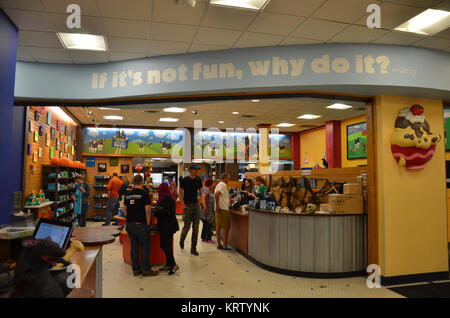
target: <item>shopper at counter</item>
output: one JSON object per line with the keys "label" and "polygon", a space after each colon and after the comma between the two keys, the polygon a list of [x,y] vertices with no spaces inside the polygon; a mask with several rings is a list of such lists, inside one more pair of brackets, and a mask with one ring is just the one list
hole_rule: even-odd
{"label": "shopper at counter", "polygon": [[[227,245],[230,225],[230,221],[229,204],[230,204],[228,188],[227,185],[230,179],[229,173],[223,173],[221,176],[221,181],[217,185],[215,189],[215,211],[216,233],[217,240],[218,245],[218,249],[226,250],[230,250]],[[223,246],[221,243],[220,230],[223,229]]]}
{"label": "shopper at counter", "polygon": [[214,211],[214,200],[213,188],[214,184],[213,179],[209,178],[205,180],[203,189],[202,190],[201,202],[202,206],[201,219],[203,224],[201,236],[203,242],[210,243],[215,243],[212,239],[212,231],[213,229],[215,216]]}
{"label": "shopper at counter", "polygon": [[[81,210],[78,218],[78,222],[80,227],[85,227],[86,225],[87,211],[88,213],[89,205],[90,187],[83,176],[78,174],[75,178],[75,182],[77,185],[79,192],[80,190],[82,195],[81,198]],[[75,206],[77,206],[77,202],[75,200]]]}
{"label": "shopper at counter", "polygon": [[180,229],[176,217],[176,213],[175,200],[167,183],[161,183],[158,189],[158,196],[157,207],[155,210],[155,214],[157,218],[158,226],[158,230],[160,234],[160,246],[166,256],[166,266],[160,269],[160,271],[168,270],[170,275],[174,274],[179,270],[179,266],[176,264],[173,253],[173,235]]}
{"label": "shopper at counter", "polygon": [[171,176],[168,177],[168,182],[172,195],[174,198],[176,200],[178,196],[177,189],[177,187],[176,182],[175,182],[173,177]]}
{"label": "shopper at counter", "polygon": [[[154,276],[158,274],[158,271],[152,271],[150,261],[150,235],[151,215],[151,204],[149,196],[143,189],[143,177],[137,174],[134,179],[134,189],[128,192],[125,196],[123,211],[126,217],[126,230],[129,236],[131,245],[131,253],[132,267],[134,276],[142,275],[145,276]],[[141,248],[141,252],[142,270],[140,265],[139,248]]]}
{"label": "shopper at counter", "polygon": [[[120,195],[119,195],[118,191],[121,187],[123,183],[123,181],[118,178],[118,174],[113,172],[113,176],[110,180],[107,187],[109,198],[107,202],[106,219],[105,224],[104,222],[103,226],[109,226],[110,224],[113,212],[118,208]],[[135,178],[136,179],[137,175]]]}
{"label": "shopper at counter", "polygon": [[184,249],[184,242],[192,223],[191,251],[191,254],[198,256],[199,254],[196,249],[198,237],[198,231],[200,219],[199,192],[202,188],[202,182],[198,175],[198,165],[191,165],[189,169],[189,175],[182,179],[180,183],[179,198],[183,206],[183,216],[184,226],[180,238],[180,242],[179,242],[181,249]]}
{"label": "shopper at counter", "polygon": [[245,181],[243,185],[243,192],[248,194],[248,195],[256,193],[255,192],[255,187],[253,183],[252,179],[245,179]]}

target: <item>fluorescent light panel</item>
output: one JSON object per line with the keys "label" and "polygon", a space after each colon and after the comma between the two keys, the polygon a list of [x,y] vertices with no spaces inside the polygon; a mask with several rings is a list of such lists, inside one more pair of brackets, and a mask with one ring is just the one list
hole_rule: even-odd
{"label": "fluorescent light panel", "polygon": [[210,0],[210,5],[215,6],[232,7],[242,9],[258,11],[263,9],[267,5],[270,0]]}
{"label": "fluorescent light panel", "polygon": [[321,115],[305,114],[296,118],[301,119],[316,119],[322,117]]}
{"label": "fluorescent light panel", "polygon": [[123,120],[123,117],[121,116],[111,115],[107,115],[102,117],[105,119],[110,120]]}
{"label": "fluorescent light panel", "polygon": [[54,113],[64,121],[69,122],[75,124],[76,124],[70,116],[62,109],[59,107],[55,106],[53,107],[49,107],[52,112]]}
{"label": "fluorescent light panel", "polygon": [[275,126],[280,127],[291,127],[295,126],[295,124],[287,123],[281,123]]}
{"label": "fluorescent light panel", "polygon": [[57,33],[58,36],[61,42],[66,49],[81,50],[104,51],[106,51],[106,41],[104,36],[98,35],[85,34],[73,33]]}
{"label": "fluorescent light panel", "polygon": [[450,12],[441,10],[428,9],[409,20],[396,28],[394,29],[399,31],[416,33],[426,35],[433,35],[449,27],[450,25]]}
{"label": "fluorescent light panel", "polygon": [[336,103],[326,107],[327,108],[331,109],[335,109],[344,110],[352,108],[352,106],[338,103]]}
{"label": "fluorescent light panel", "polygon": [[164,108],[163,111],[165,112],[180,113],[184,113],[186,110],[186,108],[172,107],[168,107],[170,108]]}
{"label": "fluorescent light panel", "polygon": [[99,107],[99,109],[104,110],[122,110],[120,108],[116,108],[104,107]]}
{"label": "fluorescent light panel", "polygon": [[177,122],[180,120],[176,118],[160,118],[159,121],[164,122]]}

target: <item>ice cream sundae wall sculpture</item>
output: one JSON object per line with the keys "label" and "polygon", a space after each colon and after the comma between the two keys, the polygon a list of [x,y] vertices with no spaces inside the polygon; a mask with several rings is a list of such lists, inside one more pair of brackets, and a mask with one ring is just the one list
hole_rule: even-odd
{"label": "ice cream sundae wall sculpture", "polygon": [[430,161],[435,153],[436,145],[441,140],[441,136],[432,132],[424,113],[424,108],[416,104],[408,108],[405,108],[400,111],[395,123],[395,129],[390,138],[391,144],[391,150],[394,157],[400,165],[405,167],[410,170],[416,170],[425,168],[428,161]]}

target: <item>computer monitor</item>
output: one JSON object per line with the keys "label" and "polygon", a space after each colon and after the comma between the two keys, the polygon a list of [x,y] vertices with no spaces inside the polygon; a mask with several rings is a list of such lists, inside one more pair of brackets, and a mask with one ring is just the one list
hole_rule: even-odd
{"label": "computer monitor", "polygon": [[57,221],[48,219],[43,219],[41,218],[38,223],[36,227],[33,235],[35,239],[49,239],[54,242],[58,244],[62,249],[66,249],[72,233],[73,229],[72,225],[67,223]]}

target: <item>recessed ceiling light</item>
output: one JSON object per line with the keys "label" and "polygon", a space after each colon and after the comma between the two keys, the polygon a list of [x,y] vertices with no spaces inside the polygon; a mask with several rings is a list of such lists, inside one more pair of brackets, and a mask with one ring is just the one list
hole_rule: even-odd
{"label": "recessed ceiling light", "polygon": [[238,112],[232,112],[233,115],[238,115],[240,113]]}
{"label": "recessed ceiling light", "polygon": [[222,121],[218,121],[218,123],[223,124],[224,124],[224,121],[220,120]]}
{"label": "recessed ceiling light", "polygon": [[121,116],[111,115],[107,115],[102,117],[105,119],[110,120],[123,120],[123,117]]}
{"label": "recessed ceiling light", "polygon": [[331,105],[326,107],[327,108],[331,109],[335,109],[344,110],[352,108],[353,106],[337,103]]}
{"label": "recessed ceiling light", "polygon": [[257,99],[253,99],[255,100],[252,100],[252,102],[259,102],[261,100]]}
{"label": "recessed ceiling light", "polygon": [[122,110],[120,108],[116,108],[106,107],[99,107],[99,109],[104,110]]}
{"label": "recessed ceiling light", "polygon": [[296,118],[301,119],[316,119],[322,117],[321,115],[305,114]]}
{"label": "recessed ceiling light", "polygon": [[159,121],[164,122],[177,122],[180,120],[177,118],[160,118]]}
{"label": "recessed ceiling light", "polygon": [[106,51],[106,41],[104,36],[98,35],[85,34],[71,33],[57,33],[58,36],[61,42],[66,49],[81,50]]}
{"label": "recessed ceiling light", "polygon": [[426,35],[433,35],[445,29],[450,26],[450,12],[441,10],[428,9],[404,23],[396,28],[394,30],[416,33]]}
{"label": "recessed ceiling light", "polygon": [[295,124],[287,123],[281,123],[275,126],[278,127],[291,127],[295,126]]}
{"label": "recessed ceiling light", "polygon": [[263,9],[267,5],[270,0],[210,0],[210,5],[217,6],[233,7],[242,9],[258,11]]}
{"label": "recessed ceiling light", "polygon": [[184,113],[186,110],[186,108],[172,107],[168,107],[170,108],[164,108],[163,111],[165,112],[180,113]]}

